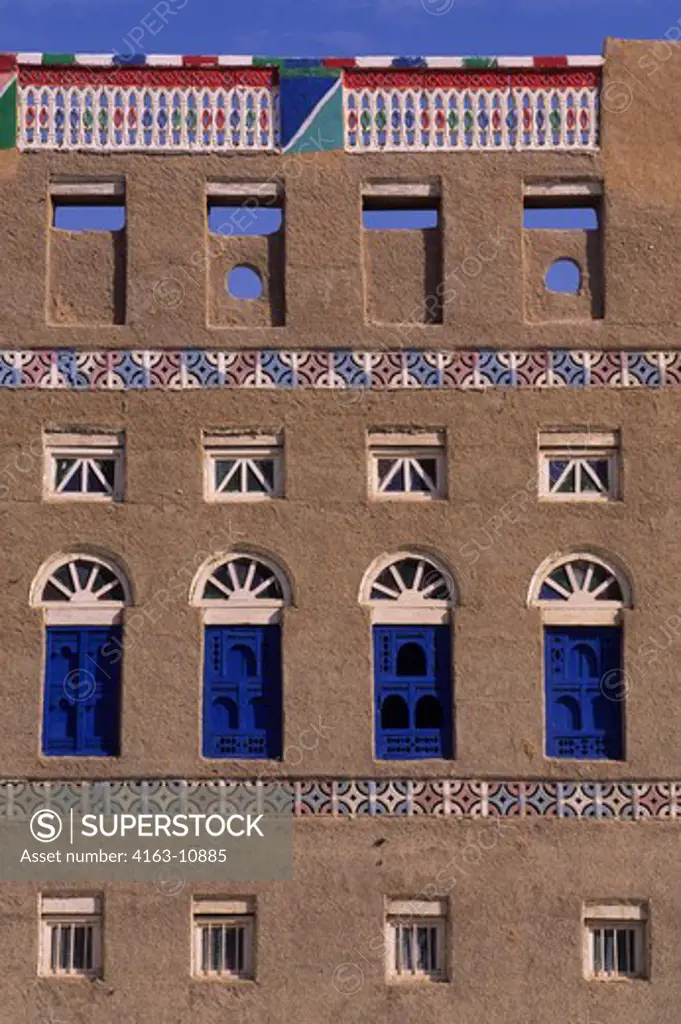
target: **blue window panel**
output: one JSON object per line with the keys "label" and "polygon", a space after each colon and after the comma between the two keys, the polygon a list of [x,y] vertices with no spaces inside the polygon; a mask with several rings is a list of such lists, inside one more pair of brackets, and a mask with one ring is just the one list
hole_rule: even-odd
{"label": "blue window panel", "polygon": [[373,631],[374,649],[375,726],[376,756],[381,759],[399,760],[408,759],[451,758],[453,745],[451,667],[451,642],[449,626],[375,626]]}
{"label": "blue window panel", "polygon": [[600,759],[622,760],[623,755],[624,700],[613,699],[620,689],[622,662],[622,637],[620,627],[546,627],[544,635],[546,710],[546,747],[548,756],[585,760]]}
{"label": "blue window panel", "polygon": [[55,627],[47,627],[43,727],[43,754],[50,756],[115,756],[119,755],[120,703],[121,627]]}
{"label": "blue window panel", "polygon": [[266,626],[208,626],[205,630],[203,725],[203,756],[213,758],[281,758],[282,732],[281,656],[280,628],[276,625]]}

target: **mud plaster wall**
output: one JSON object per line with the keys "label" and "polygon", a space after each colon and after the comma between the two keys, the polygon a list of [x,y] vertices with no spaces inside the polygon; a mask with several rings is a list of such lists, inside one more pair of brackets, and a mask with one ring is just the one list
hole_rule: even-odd
{"label": "mud plaster wall", "polygon": [[126,239],[124,231],[69,231],[49,228],[47,321],[55,325],[77,325],[102,326],[123,323],[125,318]]}
{"label": "mud plaster wall", "polygon": [[[602,243],[600,230],[585,231],[579,230],[545,230],[523,229],[525,272],[526,317],[534,321],[549,321],[579,319],[599,319],[602,315],[603,272],[602,253]],[[555,261],[564,259],[572,261],[579,266],[581,277],[579,291],[576,295],[549,291],[545,283],[545,274]]]}
{"label": "mud plaster wall", "polygon": [[[366,320],[371,323],[396,324],[437,323],[442,321],[442,308],[440,299],[442,294],[442,263],[441,228],[417,230],[389,230],[363,229],[363,259],[366,296]],[[394,286],[395,280],[401,283],[398,291]]]}
{"label": "mud plaster wall", "polygon": [[[0,886],[0,917],[2,921],[3,1023],[20,1019],[29,1024],[62,1019],[71,1023],[187,1024],[189,1020],[253,1022],[398,1022],[434,1024],[454,1018],[464,1024],[508,1024],[509,1018],[540,1024],[619,1020],[639,1024],[676,1019],[681,987],[677,965],[681,891],[673,879],[678,861],[678,824],[671,823],[637,824],[559,821],[483,823],[410,819],[406,821],[306,821],[295,824],[293,881],[268,884],[186,886],[177,896],[162,895],[152,884],[88,886],[87,891],[104,891],[105,935],[104,978],[96,982],[37,979],[37,886]],[[448,983],[385,983],[383,959],[384,897],[413,897],[431,885],[449,898]],[[256,981],[231,984],[189,978],[191,893],[256,897]],[[584,900],[628,899],[648,900],[652,954],[651,980],[610,984],[583,979],[581,922]]]}
{"label": "mud plaster wall", "polygon": [[[207,239],[208,323],[213,326],[252,327],[281,326],[285,320],[284,274],[285,231],[281,230],[266,236],[244,237],[231,237],[210,233]],[[262,294],[259,298],[247,300],[232,297],[228,292],[226,279],[229,272],[236,266],[247,266],[257,272],[262,282]]]}
{"label": "mud plaster wall", "polygon": [[[188,606],[189,583],[200,562],[223,549],[245,548],[272,554],[290,575],[295,598],[283,621],[284,760],[257,764],[263,774],[395,776],[396,764],[373,759],[372,660],[369,614],[357,604],[362,575],[377,556],[413,546],[437,553],[452,567],[461,598],[452,623],[456,761],[399,762],[399,775],[635,779],[681,777],[678,642],[661,628],[680,608],[681,481],[668,467],[678,461],[681,433],[678,396],[671,391],[582,392],[565,389],[548,392],[413,392],[349,394],[321,392],[221,392],[98,394],[59,392],[3,393],[0,408],[0,463],[8,493],[0,504],[2,648],[0,652],[0,698],[9,710],[0,723],[0,777],[90,777],[94,766],[82,758],[43,758],[40,752],[43,639],[41,612],[28,609],[29,587],[40,565],[55,552],[86,548],[118,558],[132,581],[135,607],[128,614],[128,643],[123,668],[121,758],[97,760],[98,777],[252,775],[253,763],[200,759],[202,632],[200,612]],[[634,587],[635,608],[625,616],[625,657],[633,675],[627,702],[626,763],[554,761],[544,757],[542,645],[538,614],[526,606],[528,585],[538,565],[555,551],[585,547],[611,553],[627,567]],[[623,501],[605,505],[553,504],[536,500],[537,430],[565,424],[622,429]],[[42,501],[41,432],[48,427],[125,429],[127,454],[125,503],[113,506]],[[286,461],[286,497],[272,502],[209,505],[203,498],[201,430],[222,427],[283,429]],[[366,433],[373,428],[397,426],[447,430],[448,500],[423,503],[372,501],[367,498]],[[303,732],[322,720],[328,735],[299,765],[296,743]],[[654,659],[639,654],[652,646],[659,651]]]}

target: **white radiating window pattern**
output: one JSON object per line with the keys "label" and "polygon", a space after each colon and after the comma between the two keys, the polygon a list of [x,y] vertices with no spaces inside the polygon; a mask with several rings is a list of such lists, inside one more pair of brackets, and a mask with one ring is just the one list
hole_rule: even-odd
{"label": "white radiating window pattern", "polygon": [[249,438],[209,437],[204,440],[206,498],[213,501],[228,501],[257,500],[279,497],[282,493],[283,446],[278,436],[255,435]]}
{"label": "white radiating window pattern", "polygon": [[248,555],[234,555],[200,573],[194,599],[199,603],[230,602],[247,605],[263,602],[272,602],[280,605],[288,601],[288,586],[282,572],[271,563]]}
{"label": "white radiating window pattern", "polygon": [[404,554],[396,556],[382,566],[380,564],[367,581],[367,593],[363,599],[372,602],[394,602],[412,607],[418,607],[424,605],[440,605],[448,607],[454,603],[453,585],[446,572],[430,559],[417,555]]}
{"label": "white radiating window pattern", "polygon": [[278,101],[276,89],[272,86],[196,87],[175,86],[157,87],[105,85],[24,86],[19,89],[19,149],[184,151],[188,150],[272,150],[278,145]]}
{"label": "white radiating window pattern", "polygon": [[526,86],[498,85],[419,88],[416,82],[414,88],[385,84],[347,85],[344,91],[345,144],[348,151],[504,150],[519,149],[590,150],[598,147],[598,107],[599,89],[597,84]]}
{"label": "white radiating window pattern", "polygon": [[125,578],[113,564],[90,555],[74,555],[61,558],[47,566],[37,578],[33,604],[47,605],[59,602],[82,606],[99,606],[103,604],[120,606],[129,603],[129,592]]}
{"label": "white radiating window pattern", "polygon": [[625,591],[625,582],[618,571],[603,560],[587,555],[575,555],[564,558],[543,574],[537,581],[535,592],[535,600],[541,604],[548,602],[563,602],[584,607],[599,602],[605,602],[621,606],[628,603]]}

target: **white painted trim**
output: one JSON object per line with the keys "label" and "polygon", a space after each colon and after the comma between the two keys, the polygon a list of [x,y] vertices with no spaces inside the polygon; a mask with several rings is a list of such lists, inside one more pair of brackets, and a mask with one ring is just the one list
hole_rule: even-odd
{"label": "white painted trim", "polygon": [[396,601],[389,601],[382,602],[373,602],[371,609],[371,624],[392,625],[435,625],[448,624],[451,619],[451,608],[447,605],[443,607],[422,607],[411,605],[399,605]]}
{"label": "white painted trim", "polygon": [[[648,976],[647,930],[646,920],[623,920],[609,916],[601,920],[589,919],[585,920],[583,926],[583,957],[584,975],[588,980],[602,982],[617,983],[634,981]],[[593,935],[594,931],[611,927],[616,930],[626,929],[634,931],[635,943],[634,957],[636,970],[630,974],[619,974],[615,971],[611,974],[595,972],[593,958]]]}
{"label": "white painted trim", "polygon": [[[412,917],[407,918],[401,917],[387,916],[385,922],[385,965],[387,978],[393,982],[405,983],[429,980],[436,981],[442,981],[447,977],[446,916],[428,917],[420,919]],[[415,969],[411,971],[400,971],[395,968],[395,948],[398,928],[417,929],[420,923],[436,930],[437,934],[437,964],[435,970],[426,972]],[[412,935],[412,942],[415,943],[415,936]],[[417,963],[414,955],[413,962]]]}
{"label": "white painted trim", "polygon": [[[236,982],[253,978],[254,915],[239,914],[233,915],[219,915],[211,920],[207,914],[194,912],[192,923],[193,934],[192,939],[192,973],[194,977]],[[211,923],[244,929],[244,960],[242,969],[239,973],[203,971],[202,966],[202,952],[201,929]]]}
{"label": "white painted trim", "polygon": [[[542,447],[539,453],[538,492],[542,500],[553,502],[606,502],[619,500],[619,475],[620,454],[618,448],[585,448],[581,450],[556,448],[550,449]],[[608,486],[605,492],[584,490],[583,488],[574,492],[559,492],[551,489],[550,464],[553,459],[577,463],[596,459],[608,462]],[[585,475],[581,464],[579,468],[580,479]]]}
{"label": "white painted trim", "polygon": [[116,625],[122,624],[124,620],[123,608],[111,606],[99,608],[95,606],[87,607],[65,604],[44,605],[44,622],[50,626],[65,626]]}
{"label": "white painted trim", "polygon": [[41,895],[41,910],[42,914],[75,915],[94,915],[101,912],[101,898],[97,896],[67,897],[56,897]]}
{"label": "white painted trim", "polygon": [[[292,591],[287,575],[280,566],[267,556],[251,550],[245,550],[218,554],[207,561],[198,569],[190,588],[190,604],[205,609],[225,610],[229,607],[231,616],[232,609],[238,609],[241,615],[249,608],[275,610],[292,603]],[[275,600],[263,598],[255,598],[246,604],[243,599],[236,600],[225,597],[225,600],[202,599],[202,594],[205,584],[212,573],[222,565],[238,559],[250,559],[262,563],[276,578],[280,585],[283,596],[281,600]]]}
{"label": "white painted trim", "polygon": [[125,606],[132,604],[132,596],[129,582],[124,572],[111,560],[96,554],[76,551],[56,555],[46,561],[39,569],[31,585],[29,597],[29,602],[32,607],[39,607],[49,611],[57,608],[59,603],[43,601],[42,596],[44,588],[52,574],[63,565],[80,559],[100,564],[114,574],[122,586],[124,597],[123,601],[108,601],[104,598],[94,601],[90,605],[76,604],[65,600],[62,608],[77,608],[82,612],[87,608],[104,612],[112,610],[120,610]]}
{"label": "white painted trim", "polygon": [[579,182],[570,182],[524,183],[524,197],[558,198],[591,197],[599,197],[603,195],[603,183],[599,181],[589,181]]}
{"label": "white painted trim", "polygon": [[[562,607],[563,615],[569,607],[571,615],[575,609],[587,615],[633,607],[633,590],[627,574],[610,554],[602,555],[593,550],[580,549],[551,555],[542,562],[533,575],[528,590],[527,601],[529,606],[537,607],[552,614]],[[600,565],[616,578],[621,590],[623,598],[621,602],[589,599],[580,604],[575,601],[554,599],[550,600],[539,599],[539,595],[543,582],[551,573],[562,565],[579,560],[589,561]]]}
{"label": "white painted trim", "polygon": [[125,183],[121,181],[101,182],[50,182],[49,190],[52,197],[73,197],[77,198],[104,197],[125,197]]}
{"label": "white painted trim", "polygon": [[67,448],[85,448],[94,452],[98,452],[100,448],[109,449],[122,447],[124,440],[124,431],[109,433],[62,433],[54,431],[45,431],[44,436],[44,443],[46,447]]}
{"label": "white painted trim", "polygon": [[444,447],[445,430],[423,431],[398,431],[373,429],[368,434],[368,444],[371,449],[378,448],[388,448],[401,447],[409,449],[435,447]]}
{"label": "white painted trim", "polygon": [[[272,501],[283,496],[283,449],[279,445],[268,447],[233,447],[225,445],[224,440],[221,447],[204,449],[204,498],[210,503]],[[273,460],[273,483],[271,491],[218,491],[215,486],[215,462],[221,459],[252,460],[261,458]]]}
{"label": "white painted trim", "polygon": [[648,919],[648,909],[646,904],[640,903],[585,903],[584,908],[584,920],[615,921],[644,921]]}
{"label": "white painted trim", "polygon": [[620,445],[620,437],[619,430],[597,430],[593,431],[587,428],[581,430],[576,428],[568,429],[557,428],[538,431],[538,444],[541,449],[565,449],[576,452],[581,450],[598,449],[618,449]]}
{"label": "white painted trim", "polygon": [[204,899],[196,898],[193,902],[193,912],[195,916],[208,915],[226,916],[243,915],[249,915],[255,912],[255,898],[221,900],[210,898]]}
{"label": "white painted trim", "polygon": [[563,607],[549,608],[544,606],[540,610],[542,624],[565,626],[575,625],[590,626],[606,626],[619,625],[623,622],[622,609],[618,606],[613,607],[611,603],[604,603],[605,607],[601,609],[597,607],[583,606],[572,608],[565,602],[553,602]]}
{"label": "white painted trim", "polygon": [[439,184],[434,182],[375,182],[364,184],[362,188],[362,198],[393,199],[409,198],[413,199],[440,198],[441,192]]}
{"label": "white painted trim", "polygon": [[228,450],[243,448],[277,448],[283,445],[281,432],[262,433],[256,432],[232,432],[227,429],[223,432],[206,433],[203,437],[204,448],[218,448]]}
{"label": "white painted trim", "polygon": [[266,182],[207,182],[205,191],[208,198],[227,198],[241,201],[254,198],[277,200],[283,196],[283,185],[277,182],[268,181]]}
{"label": "white painted trim", "polygon": [[281,606],[274,607],[270,605],[263,607],[252,605],[237,604],[233,605],[229,601],[223,606],[203,606],[203,621],[205,625],[258,625],[277,624],[282,621],[282,611]]}
{"label": "white painted trim", "polygon": [[446,900],[418,900],[420,899],[408,900],[403,899],[397,900],[392,899],[387,901],[386,908],[386,913],[393,916],[422,917],[430,916],[441,917],[446,917],[448,908]]}
{"label": "white painted trim", "polygon": [[[358,598],[360,604],[372,609],[372,621],[382,621],[388,623],[395,615],[396,609],[400,608],[399,617],[407,609],[412,615],[411,621],[443,621],[442,616],[447,620],[451,608],[457,604],[458,598],[457,589],[452,575],[441,559],[431,553],[416,549],[383,554],[374,560],[366,571],[361,581]],[[390,565],[404,559],[419,559],[424,561],[441,574],[449,589],[450,599],[429,601],[417,600],[409,604],[393,600],[373,600],[370,595],[375,579]],[[421,615],[437,615],[437,620],[428,618],[414,618],[417,613]],[[392,609],[390,614],[382,609]]]}

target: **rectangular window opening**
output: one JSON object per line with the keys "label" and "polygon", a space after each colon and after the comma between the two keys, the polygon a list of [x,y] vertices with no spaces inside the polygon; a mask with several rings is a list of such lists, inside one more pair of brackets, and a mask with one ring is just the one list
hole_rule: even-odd
{"label": "rectangular window opening", "polygon": [[362,200],[362,223],[365,228],[371,230],[418,230],[438,228],[440,224],[440,193],[438,184],[427,182],[410,184],[404,183],[379,182],[364,186]]}
{"label": "rectangular window opening", "polygon": [[541,431],[539,435],[539,494],[541,498],[554,501],[610,501],[619,499],[620,455],[620,432],[597,429],[567,430]]}
{"label": "rectangular window opening", "polygon": [[422,432],[403,432],[373,431],[368,436],[369,456],[369,494],[378,499],[428,500],[445,496],[445,464],[444,431]]}
{"label": "rectangular window opening", "polygon": [[210,233],[231,237],[268,236],[281,231],[284,223],[283,190],[277,182],[253,183],[227,183],[213,182],[206,185],[208,229]]}
{"label": "rectangular window opening", "polygon": [[69,434],[56,431],[44,434],[45,452],[45,494],[46,498],[70,501],[122,501],[124,491],[124,435],[120,433]]}
{"label": "rectangular window opening", "polygon": [[642,904],[619,904],[587,906],[584,912],[584,938],[585,960],[584,965],[586,977],[595,980],[637,979],[647,977],[647,908]]}
{"label": "rectangular window opening", "polygon": [[122,181],[109,182],[53,182],[50,186],[52,225],[56,229],[80,232],[91,231],[119,232],[125,229],[126,221],[125,186]]}
{"label": "rectangular window opening", "polygon": [[266,434],[216,434],[204,435],[204,468],[205,496],[208,501],[258,501],[283,497],[283,440],[281,434],[274,432]]}
{"label": "rectangular window opening", "polygon": [[253,977],[253,940],[254,918],[252,901],[225,901],[207,900],[194,903],[193,920],[194,938],[193,974],[197,977],[231,980],[249,979]]}
{"label": "rectangular window opening", "polygon": [[575,182],[571,183],[526,184],[524,190],[524,228],[535,230],[570,230],[597,231],[601,225],[602,186],[597,182]]}
{"label": "rectangular window opening", "polygon": [[41,922],[39,974],[50,977],[101,977],[102,962],[101,957],[101,904],[98,897],[41,897]]}
{"label": "rectangular window opening", "polygon": [[396,980],[428,979],[438,981],[446,978],[446,905],[441,901],[398,901],[388,901],[386,924],[386,965],[388,978]]}

